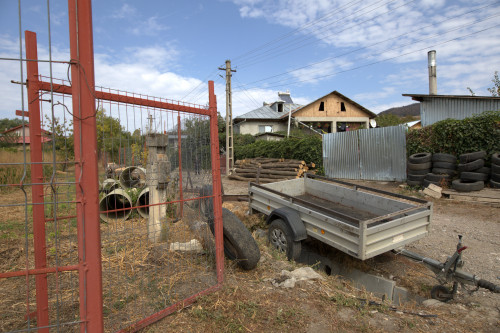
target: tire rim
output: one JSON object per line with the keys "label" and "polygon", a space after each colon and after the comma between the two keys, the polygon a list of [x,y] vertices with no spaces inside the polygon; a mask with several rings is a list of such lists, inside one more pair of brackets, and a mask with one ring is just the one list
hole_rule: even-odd
{"label": "tire rim", "polygon": [[287,243],[285,235],[283,231],[279,229],[274,229],[271,234],[271,241],[274,246],[274,247],[283,252],[286,252],[287,248]]}

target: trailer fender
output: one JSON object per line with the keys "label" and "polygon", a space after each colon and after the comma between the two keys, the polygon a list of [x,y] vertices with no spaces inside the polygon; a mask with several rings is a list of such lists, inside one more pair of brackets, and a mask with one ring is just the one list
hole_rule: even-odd
{"label": "trailer fender", "polygon": [[271,212],[267,218],[266,222],[269,226],[275,219],[281,219],[289,225],[294,237],[293,241],[299,241],[303,240],[307,238],[307,234],[305,226],[298,213],[294,210],[288,207],[283,207],[275,209]]}

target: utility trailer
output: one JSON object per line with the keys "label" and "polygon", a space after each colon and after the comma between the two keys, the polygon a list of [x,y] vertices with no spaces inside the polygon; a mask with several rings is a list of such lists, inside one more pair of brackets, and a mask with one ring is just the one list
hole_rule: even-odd
{"label": "utility trailer", "polygon": [[306,174],[304,178],[282,181],[261,185],[254,183],[249,183],[249,205],[251,213],[258,211],[266,215],[269,226],[269,241],[278,249],[286,253],[289,259],[299,259],[302,241],[309,237],[314,238],[361,260],[365,260],[385,252],[400,248],[427,235],[432,214],[432,203],[419,199],[318,176]]}

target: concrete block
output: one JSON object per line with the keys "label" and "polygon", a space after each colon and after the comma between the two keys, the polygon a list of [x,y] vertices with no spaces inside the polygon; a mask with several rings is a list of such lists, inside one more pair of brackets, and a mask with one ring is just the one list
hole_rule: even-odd
{"label": "concrete block", "polygon": [[392,303],[397,306],[399,306],[403,304],[407,301],[409,297],[409,293],[407,289],[402,287],[395,286],[393,292]]}
{"label": "concrete block", "polygon": [[340,274],[352,281],[356,287],[361,289],[364,288],[368,291],[371,292],[381,298],[385,295],[385,299],[393,299],[393,292],[396,285],[394,281],[381,277],[376,276],[371,274],[365,273],[355,269],[349,270],[351,271],[342,270]]}
{"label": "concrete block", "polygon": [[427,188],[440,194],[442,194],[442,189],[441,187],[431,183]]}
{"label": "concrete block", "polygon": [[431,197],[438,199],[442,196],[440,192],[437,192],[429,188],[425,188],[423,191],[423,193]]}

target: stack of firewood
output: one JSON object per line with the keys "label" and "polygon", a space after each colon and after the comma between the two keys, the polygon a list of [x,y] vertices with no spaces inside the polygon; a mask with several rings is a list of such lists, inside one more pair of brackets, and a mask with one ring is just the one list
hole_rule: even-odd
{"label": "stack of firewood", "polygon": [[229,179],[248,181],[255,181],[259,183],[266,183],[298,178],[302,177],[305,172],[314,173],[315,163],[307,163],[304,161],[289,159],[268,158],[258,157],[258,158],[239,160],[235,161],[235,167],[231,175],[228,176]]}

